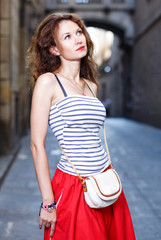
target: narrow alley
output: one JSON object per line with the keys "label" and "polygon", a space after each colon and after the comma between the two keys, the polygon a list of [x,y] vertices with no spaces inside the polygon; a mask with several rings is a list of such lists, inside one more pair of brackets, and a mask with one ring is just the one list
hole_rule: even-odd
{"label": "narrow alley", "polygon": [[[106,121],[107,142],[108,141],[112,161],[120,176],[122,181],[123,187],[130,209],[134,225],[137,240],[161,240],[161,184],[161,175],[160,171],[161,167],[161,130],[150,126],[133,121],[121,118],[109,118]],[[39,190],[35,176],[30,149],[30,138],[29,135],[22,139],[22,146],[17,156],[0,189],[0,240],[30,240],[34,239],[39,240],[43,239],[43,230],[40,231],[38,227],[38,215],[41,199]],[[52,169],[51,176],[53,175],[60,155],[60,151],[55,138],[49,128],[47,139],[46,148],[49,160],[50,168]]]}

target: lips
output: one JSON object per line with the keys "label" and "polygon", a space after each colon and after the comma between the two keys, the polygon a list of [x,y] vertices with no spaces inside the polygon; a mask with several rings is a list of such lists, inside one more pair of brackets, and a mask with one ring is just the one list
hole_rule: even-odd
{"label": "lips", "polygon": [[82,46],[80,47],[75,51],[80,51],[84,50],[84,48],[86,47]]}

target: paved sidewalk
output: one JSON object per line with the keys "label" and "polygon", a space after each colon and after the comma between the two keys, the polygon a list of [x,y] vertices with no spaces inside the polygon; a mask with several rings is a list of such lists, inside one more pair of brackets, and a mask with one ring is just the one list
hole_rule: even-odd
{"label": "paved sidewalk", "polygon": [[[124,190],[132,216],[137,240],[161,240],[161,172],[161,130],[142,124],[133,121],[120,118],[109,118],[106,122],[107,137],[112,161],[122,180]],[[38,212],[41,199],[40,194],[35,176],[30,149],[29,136],[27,136],[22,139],[22,146],[17,156],[0,189],[0,240],[43,240],[43,230],[38,230]],[[60,150],[54,136],[52,134],[49,130],[47,138],[46,150],[48,155],[51,172],[51,176],[54,174],[60,154]]]}
{"label": "paved sidewalk", "polygon": [[21,147],[21,145],[19,141],[15,148],[13,152],[14,153],[10,153],[12,154],[6,156],[0,157],[0,188],[2,184],[4,179],[5,179],[5,177],[10,169],[10,168],[12,165]]}

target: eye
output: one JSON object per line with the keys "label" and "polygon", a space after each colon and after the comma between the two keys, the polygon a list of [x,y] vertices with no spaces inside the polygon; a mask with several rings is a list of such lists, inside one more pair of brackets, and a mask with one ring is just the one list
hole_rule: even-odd
{"label": "eye", "polygon": [[65,40],[70,38],[70,35],[69,34],[64,37]]}
{"label": "eye", "polygon": [[83,34],[82,30],[80,28],[77,32],[77,35],[79,35]]}

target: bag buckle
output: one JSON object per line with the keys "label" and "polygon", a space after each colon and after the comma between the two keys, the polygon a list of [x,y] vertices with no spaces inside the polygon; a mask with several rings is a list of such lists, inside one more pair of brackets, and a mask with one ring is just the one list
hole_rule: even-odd
{"label": "bag buckle", "polygon": [[84,192],[87,192],[87,188],[86,183],[83,179],[79,182],[81,182],[83,189]]}

